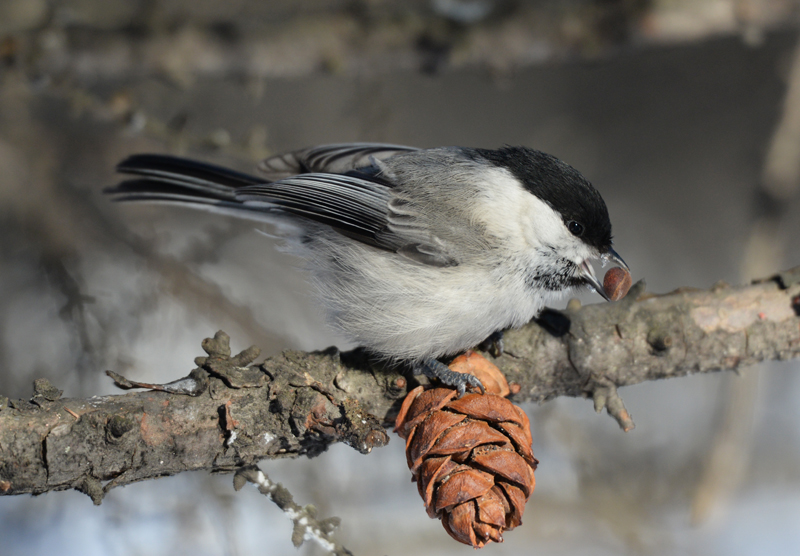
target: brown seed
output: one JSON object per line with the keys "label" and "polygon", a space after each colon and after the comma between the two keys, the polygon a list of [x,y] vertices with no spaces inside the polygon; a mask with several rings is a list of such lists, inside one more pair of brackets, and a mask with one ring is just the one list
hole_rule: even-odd
{"label": "brown seed", "polygon": [[632,280],[630,272],[620,267],[615,267],[608,270],[605,275],[603,285],[606,295],[613,301],[621,300],[628,292],[632,284]]}

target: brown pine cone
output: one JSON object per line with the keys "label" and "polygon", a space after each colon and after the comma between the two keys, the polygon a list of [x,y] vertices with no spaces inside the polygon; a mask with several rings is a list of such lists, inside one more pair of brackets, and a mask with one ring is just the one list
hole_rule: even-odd
{"label": "brown pine cone", "polygon": [[520,525],[525,504],[535,487],[534,471],[538,463],[533,454],[529,421],[525,413],[507,399],[493,394],[468,394],[459,399],[455,390],[447,388],[424,388],[420,386],[410,392],[404,401],[396,421],[396,432],[405,439],[408,464],[430,517],[439,517],[448,533],[457,541],[480,548],[490,541],[503,542],[502,532]]}

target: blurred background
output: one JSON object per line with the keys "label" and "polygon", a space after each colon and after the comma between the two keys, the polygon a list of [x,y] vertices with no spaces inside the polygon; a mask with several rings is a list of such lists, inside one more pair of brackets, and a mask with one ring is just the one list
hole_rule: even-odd
{"label": "blurred background", "polygon": [[[204,338],[223,328],[237,350],[257,343],[267,355],[287,348],[314,349],[346,344],[325,329],[297,264],[249,224],[170,207],[111,204],[100,190],[115,183],[114,164],[131,153],[156,152],[190,156],[248,171],[270,153],[327,142],[376,141],[422,146],[522,144],[552,153],[580,169],[604,195],[614,223],[615,246],[651,291],[664,292],[680,286],[708,287],[720,279],[736,284],[799,264],[800,88],[797,0],[272,0],[1,0],[0,16],[0,395],[28,398],[33,378],[47,377],[71,398],[116,392],[102,371],[110,368],[133,379],[166,382],[187,374]],[[770,363],[737,375],[723,373],[652,383],[620,390],[638,427],[627,435],[586,400],[564,399],[525,407],[532,419],[535,452],[541,463],[523,525],[485,553],[555,555],[796,554],[800,541],[800,390],[797,363]],[[113,489],[99,508],[78,492],[0,499],[0,555],[321,554],[315,546],[292,547],[290,521],[251,486],[235,494],[229,477],[196,473]],[[317,458],[261,462],[266,474],[291,488],[297,502],[343,518],[337,538],[357,554],[466,554],[424,510],[405,464],[402,442],[397,437],[367,457],[340,445]]]}

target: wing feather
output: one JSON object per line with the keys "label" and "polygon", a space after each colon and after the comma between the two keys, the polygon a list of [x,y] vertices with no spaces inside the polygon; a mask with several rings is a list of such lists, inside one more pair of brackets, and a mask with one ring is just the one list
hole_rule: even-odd
{"label": "wing feather", "polygon": [[323,173],[344,174],[350,171],[373,165],[372,159],[382,160],[397,154],[411,152],[418,148],[399,145],[376,143],[342,143],[316,146],[273,156],[263,160],[257,168],[270,180],[277,180],[300,174],[311,173]]}
{"label": "wing feather", "polygon": [[236,200],[244,204],[273,205],[288,213],[323,223],[373,246],[388,248],[389,244],[385,241],[381,241],[380,234],[386,227],[387,206],[390,194],[388,186],[358,177],[333,174],[305,174],[268,183],[249,186],[238,189],[236,193]]}
{"label": "wing feather", "polygon": [[120,201],[140,201],[172,203],[251,219],[271,221],[278,214],[308,220],[328,226],[353,239],[381,249],[392,251],[423,264],[438,266],[451,266],[459,263],[448,251],[446,243],[432,233],[428,223],[431,216],[420,212],[416,205],[395,195],[394,186],[375,164],[371,157],[378,159],[417,149],[395,145],[356,143],[321,146],[270,158],[262,163],[261,169],[271,176],[288,173],[286,177],[270,181],[210,164],[165,155],[135,155],[118,164],[118,171],[135,176],[106,191]]}

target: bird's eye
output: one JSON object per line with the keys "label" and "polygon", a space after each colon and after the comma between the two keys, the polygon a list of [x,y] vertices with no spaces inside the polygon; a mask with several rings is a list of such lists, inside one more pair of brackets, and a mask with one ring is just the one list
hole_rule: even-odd
{"label": "bird's eye", "polygon": [[569,231],[575,236],[580,237],[584,232],[584,226],[580,223],[576,221],[570,221],[567,225]]}

